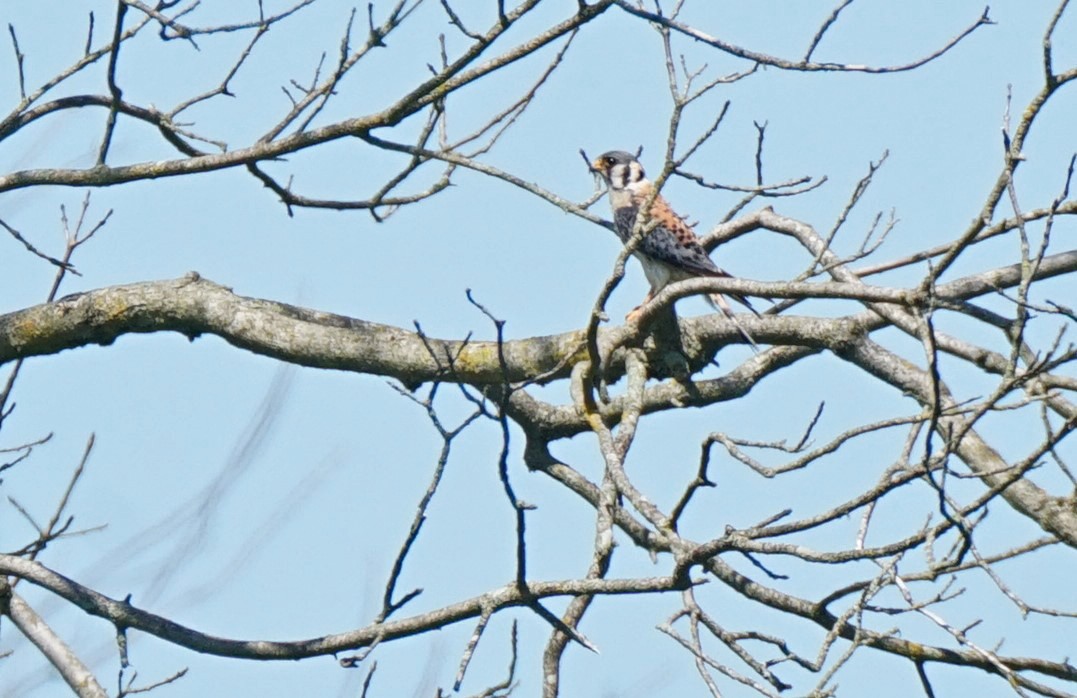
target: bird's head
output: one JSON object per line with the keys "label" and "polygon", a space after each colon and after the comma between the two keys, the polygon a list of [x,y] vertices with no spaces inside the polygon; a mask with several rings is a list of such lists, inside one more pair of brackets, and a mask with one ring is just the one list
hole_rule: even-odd
{"label": "bird's head", "polygon": [[609,151],[589,162],[589,168],[592,173],[601,178],[611,190],[620,190],[645,179],[645,172],[637,157],[625,151]]}

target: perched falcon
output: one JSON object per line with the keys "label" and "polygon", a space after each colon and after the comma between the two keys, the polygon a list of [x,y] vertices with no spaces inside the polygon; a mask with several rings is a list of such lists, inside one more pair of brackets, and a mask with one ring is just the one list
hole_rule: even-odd
{"label": "perched falcon", "polygon": [[[669,283],[697,277],[731,277],[728,273],[716,266],[700,244],[690,225],[674,212],[661,195],[654,198],[649,217],[644,223],[656,226],[643,238],[632,254],[640,261],[651,288],[643,303],[627,315],[629,321],[635,320],[641,307]],[[625,244],[631,238],[640,206],[644,205],[653,192],[653,183],[646,178],[643,167],[635,156],[623,151],[609,151],[589,163],[591,171],[602,178],[607,185],[617,235]],[[736,323],[730,305],[721,294],[714,293],[707,296],[708,301]],[[755,312],[748,300],[742,296],[732,295],[736,300]],[[738,324],[738,329],[754,347],[754,342]]]}

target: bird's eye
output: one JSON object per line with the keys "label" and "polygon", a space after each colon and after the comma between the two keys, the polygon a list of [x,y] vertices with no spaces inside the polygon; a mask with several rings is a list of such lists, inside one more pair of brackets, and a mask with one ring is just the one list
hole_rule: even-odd
{"label": "bird's eye", "polygon": [[605,159],[605,163],[607,167],[612,167],[616,162],[615,158],[611,157],[612,156],[607,156]]}

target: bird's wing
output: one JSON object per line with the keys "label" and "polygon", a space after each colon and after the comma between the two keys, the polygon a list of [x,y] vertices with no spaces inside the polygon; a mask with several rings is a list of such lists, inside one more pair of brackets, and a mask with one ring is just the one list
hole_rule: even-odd
{"label": "bird's wing", "polygon": [[660,196],[655,199],[651,209],[651,221],[658,225],[643,239],[639,248],[644,254],[682,270],[692,275],[709,276],[730,276],[715,264],[700,244],[690,225],[675,213],[664,199]]}
{"label": "bird's wing", "polygon": [[[697,237],[689,224],[674,212],[664,198],[658,196],[652,205],[651,218],[659,224],[641,242],[639,250],[647,256],[676,268],[688,275],[732,278],[732,275],[717,266],[700,244]],[[749,309],[752,313],[758,314],[747,298],[738,294],[730,294],[731,297]],[[726,315],[731,315],[731,310],[719,294],[713,294],[720,300],[716,301]],[[645,202],[638,201],[637,206]]]}

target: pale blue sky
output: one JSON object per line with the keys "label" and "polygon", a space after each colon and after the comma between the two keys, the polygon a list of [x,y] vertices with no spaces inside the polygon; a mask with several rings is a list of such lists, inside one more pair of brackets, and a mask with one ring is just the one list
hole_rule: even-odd
{"label": "pale blue sky", "polygon": [[[286,369],[215,339],[153,334],[26,362],[0,447],[56,433],[31,461],[4,474],[3,491],[45,520],[92,431],[98,442],[70,506],[78,528],[108,524],[105,530],[51,546],[41,561],[85,584],[201,630],[234,638],[297,639],[359,627],[378,612],[385,577],[434,466],[440,442],[423,413],[378,378],[309,369]],[[506,323],[510,339],[581,328],[619,250],[616,237],[504,183],[464,170],[451,189],[378,225],[366,213],[298,210],[294,218],[253,177],[239,170],[93,190],[90,218],[115,208],[111,222],[74,259],[83,276],[66,280],[62,293],[197,272],[243,293],[409,328],[416,319],[432,336],[491,338],[492,327],[464,298],[467,287]],[[1001,126],[1008,83],[1019,111],[1041,84],[1041,38],[1055,2],[1010,0],[991,5],[994,20],[934,64],[896,76],[784,73],[772,68],[714,92],[685,117],[684,132],[692,136],[728,98],[733,104],[720,130],[688,167],[730,185],[754,183],[755,121],[768,122],[764,169],[769,182],[825,174],[830,181],[815,193],[773,205],[826,231],[870,161],[891,154],[838,244],[852,250],[876,211],[895,209],[900,222],[878,259],[887,259],[954,238],[977,212],[1002,163]],[[577,152],[644,146],[644,165],[660,170],[670,108],[658,35],[615,9],[581,34],[535,104],[485,160],[572,200],[584,200],[595,187]],[[716,430],[756,439],[796,438],[815,410],[823,374],[830,386],[819,442],[862,420],[915,410],[914,404],[825,354],[802,364],[736,403],[646,419],[627,466],[641,489],[668,508],[692,475],[703,436]],[[426,589],[405,615],[481,593],[513,578],[513,516],[497,478],[498,433],[491,422],[461,436],[400,586]],[[569,648],[564,673],[565,696],[706,696],[688,655],[654,628],[680,606],[674,597],[598,600],[581,628],[603,654]],[[857,490],[892,462],[904,434],[869,437],[834,461],[787,478],[767,481],[723,460],[717,487],[684,522],[686,534],[702,539],[789,508],[806,513]],[[236,145],[260,133],[288,110],[281,82],[308,79],[323,50],[334,56],[350,4],[319,3],[274,30],[234,86],[236,99],[213,102],[188,116]],[[364,672],[341,670],[332,657],[287,664],[205,658],[132,631],[130,657],[142,680],[152,682],[188,665],[189,676],[153,695],[356,695]],[[814,55],[820,60],[889,64],[907,62],[938,46],[980,16],[981,2],[863,2],[853,3]],[[529,517],[530,570],[536,579],[582,576],[590,558],[594,512],[522,464],[516,439],[510,474],[520,497],[539,506]],[[167,105],[213,85],[244,37],[204,38],[200,52],[147,35],[123,52],[119,78],[129,100]],[[320,123],[386,105],[437,58],[436,32],[448,31],[436,2],[429,2],[399,35],[348,78]],[[703,30],[755,50],[797,59],[836,1],[733,2],[700,2],[690,18]],[[88,9],[97,11],[99,36],[111,22],[112,3],[44,3],[4,0],[4,19],[17,28],[30,85],[46,80],[81,52]],[[473,624],[378,648],[374,696],[432,695],[436,686],[449,687]],[[368,195],[397,159],[342,141],[267,167],[313,196]],[[2,170],[92,164],[105,112],[84,110],[44,121],[0,144]],[[1077,90],[1058,94],[1036,124],[1016,186],[1031,205],[1043,205],[1059,191],[1076,139]],[[518,611],[494,619],[470,668],[463,694],[497,681],[505,670],[510,619],[520,620],[519,695],[537,695],[541,651],[550,629],[530,612]],[[77,212],[83,190],[51,187],[0,195],[0,216],[54,255],[62,249],[58,206]],[[24,585],[19,588],[112,688],[117,665],[111,629]],[[1006,636],[1008,654],[1066,654],[1035,618],[1022,622],[1013,607],[984,608],[975,584],[951,609],[955,624],[985,615],[984,637]],[[807,260],[792,243],[761,231],[721,248],[720,265],[739,276],[767,280],[789,279]],[[449,127],[463,133],[495,104],[508,104],[552,55],[551,49],[449,101]],[[44,299],[53,270],[0,235],[0,313]],[[917,682],[908,664],[865,649],[838,680],[850,695],[907,696]],[[17,650],[0,665],[0,695],[44,697],[63,693],[38,656],[5,624],[0,648]],[[699,592],[732,628],[765,623],[810,655],[822,636],[817,629],[767,616],[713,583]],[[1042,606],[1073,601],[1055,580],[1077,575],[1072,555],[1045,551],[1035,561],[1051,575],[1020,571],[1009,581]],[[665,192],[674,205],[708,228],[740,195],[705,191],[675,179]],[[245,467],[199,533],[168,519],[239,462]],[[286,388],[268,437],[245,462],[231,457],[276,377]],[[1003,694],[1003,683],[976,671],[930,667],[942,695]],[[112,163],[172,156],[145,127],[118,129]],[[1019,259],[1009,237],[952,268],[946,279]],[[580,437],[554,450],[590,477],[601,478],[601,460],[592,438]],[[646,283],[634,262],[608,309],[618,319],[645,295]],[[834,581],[789,559],[789,590],[812,598]],[[7,502],[0,509],[0,548],[18,548],[33,533]],[[709,76],[748,67],[707,48],[679,42],[691,64],[710,63]],[[1077,19],[1072,11],[1056,34],[1056,66],[1077,62]],[[626,544],[615,557],[614,574],[665,574]],[[12,50],[0,46],[0,95],[8,106],[16,100]],[[880,512],[882,531],[916,529],[926,510]],[[576,0],[554,0],[515,37],[567,14]],[[467,410],[452,390],[443,390],[439,405],[450,425]],[[105,92],[99,68],[60,93]],[[972,397],[986,389],[978,377],[957,373],[954,388]],[[692,299],[679,304],[682,315],[706,311]],[[733,366],[743,349],[728,349],[719,360]],[[564,402],[563,382],[541,393]],[[1006,453],[1009,435],[997,433],[992,443]],[[917,345],[883,334],[917,357]],[[940,633],[924,629],[924,640],[945,643]],[[1044,290],[1069,295],[1059,281]],[[195,24],[213,22],[208,6]],[[805,539],[825,549],[840,543]]]}

